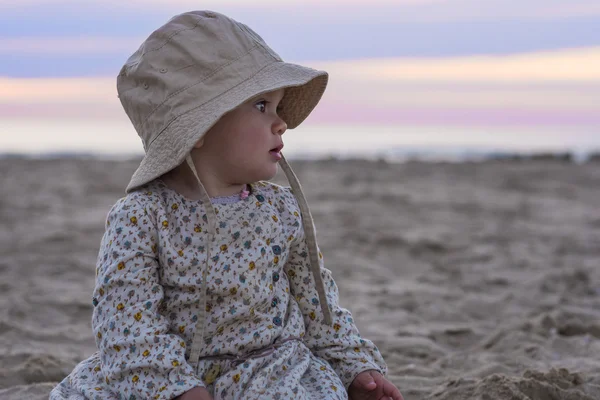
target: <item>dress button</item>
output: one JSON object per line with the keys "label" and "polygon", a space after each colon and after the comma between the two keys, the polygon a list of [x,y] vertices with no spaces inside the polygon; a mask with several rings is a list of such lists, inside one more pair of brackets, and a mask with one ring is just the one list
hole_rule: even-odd
{"label": "dress button", "polygon": [[274,273],[273,274],[273,282],[277,282],[279,279],[279,274],[280,273],[276,272]]}
{"label": "dress button", "polygon": [[271,304],[272,307],[276,307],[278,303],[278,298],[276,297],[274,297]]}
{"label": "dress button", "polygon": [[282,322],[280,317],[274,317],[273,319],[273,323],[277,326],[281,326]]}

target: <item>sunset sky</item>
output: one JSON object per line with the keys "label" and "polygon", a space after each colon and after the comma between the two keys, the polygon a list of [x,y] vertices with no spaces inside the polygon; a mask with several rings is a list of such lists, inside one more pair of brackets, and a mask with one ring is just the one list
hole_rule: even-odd
{"label": "sunset sky", "polygon": [[[329,71],[331,83],[320,105],[299,130],[323,131],[329,127],[351,126],[354,132],[382,126],[388,132],[437,127],[454,133],[463,129],[473,132],[537,132],[565,131],[565,144],[577,136],[600,146],[600,6],[599,0],[373,0],[369,1],[301,0],[250,2],[246,0],[200,1],[202,8],[222,12],[248,24],[256,31],[286,60]],[[95,149],[105,131],[106,143],[126,143],[133,152],[142,148],[116,97],[115,77],[124,62],[150,33],[174,15],[198,7],[199,2],[190,0],[66,1],[36,0],[0,0],[0,151],[25,151],[30,145],[18,137],[30,134],[41,144],[36,150]],[[68,145],[69,140],[88,144],[77,147]]]}

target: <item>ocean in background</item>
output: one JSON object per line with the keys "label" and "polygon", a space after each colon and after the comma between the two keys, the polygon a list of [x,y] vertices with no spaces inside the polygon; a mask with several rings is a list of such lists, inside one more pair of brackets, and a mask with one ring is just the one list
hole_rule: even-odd
{"label": "ocean in background", "polygon": [[[411,159],[430,161],[458,161],[517,155],[570,153],[575,161],[585,160],[592,154],[600,154],[600,128],[564,127],[553,128],[424,126],[369,126],[311,125],[307,124],[284,134],[285,149],[284,154],[292,159],[306,159],[330,157],[343,158],[375,158],[396,161]],[[92,123],[88,121],[27,120],[3,118],[0,122],[0,154],[4,157],[17,156],[40,157],[73,156],[90,156],[102,158],[128,158],[144,155],[141,141],[128,121],[119,122],[111,121]]]}

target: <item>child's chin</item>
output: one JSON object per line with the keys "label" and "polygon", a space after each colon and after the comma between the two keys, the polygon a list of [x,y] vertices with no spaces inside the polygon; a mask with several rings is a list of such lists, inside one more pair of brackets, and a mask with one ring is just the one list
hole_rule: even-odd
{"label": "child's chin", "polygon": [[274,165],[270,168],[265,170],[263,175],[265,175],[259,180],[268,180],[266,181],[273,179],[276,175],[278,171],[278,164],[272,164]]}
{"label": "child's chin", "polygon": [[255,170],[251,173],[239,178],[239,181],[251,183],[252,182],[267,181],[271,180],[276,176],[278,168],[276,163],[272,166],[264,167],[258,170]]}

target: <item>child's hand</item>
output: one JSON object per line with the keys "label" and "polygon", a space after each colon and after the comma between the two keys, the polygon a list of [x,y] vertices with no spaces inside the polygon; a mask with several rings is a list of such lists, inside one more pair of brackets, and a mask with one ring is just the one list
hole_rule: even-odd
{"label": "child's hand", "polygon": [[196,387],[191,389],[179,396],[174,399],[176,400],[213,400],[213,398],[207,390],[203,387]]}
{"label": "child's hand", "polygon": [[352,400],[404,400],[399,390],[394,385],[378,372],[373,370],[362,371],[359,375],[358,374],[348,389],[349,399]]}

